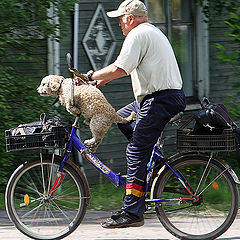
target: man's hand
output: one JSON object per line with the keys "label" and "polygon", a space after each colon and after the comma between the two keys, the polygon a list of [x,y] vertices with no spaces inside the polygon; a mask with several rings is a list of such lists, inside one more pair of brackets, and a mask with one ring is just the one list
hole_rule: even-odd
{"label": "man's hand", "polygon": [[97,88],[100,87],[104,86],[108,84],[109,83],[103,80],[97,80],[99,81],[95,81],[97,82],[96,86]]}
{"label": "man's hand", "polygon": [[117,67],[112,64],[104,68],[97,71],[93,72],[91,76],[93,81],[94,80],[97,81],[97,87],[101,87],[105,85],[109,82],[113,80],[114,79],[126,76],[127,75],[125,71],[122,69]]}
{"label": "man's hand", "polygon": [[87,74],[85,74],[81,73],[81,77],[76,76],[74,79],[74,84],[77,86],[81,86],[79,85],[85,84],[92,85],[97,87],[97,81],[93,80],[90,80]]}
{"label": "man's hand", "polygon": [[89,71],[85,74],[81,73],[75,74],[77,76],[75,82],[76,85],[81,85],[81,82],[84,82],[86,84],[90,84],[96,86],[97,88],[100,87],[104,86],[109,82],[114,79],[126,76],[126,74],[124,70],[115,66],[112,64],[108,66],[95,72],[91,70]]}

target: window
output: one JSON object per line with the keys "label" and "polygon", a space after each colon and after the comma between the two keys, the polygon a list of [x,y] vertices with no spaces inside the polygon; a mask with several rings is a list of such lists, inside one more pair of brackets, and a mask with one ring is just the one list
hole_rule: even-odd
{"label": "window", "polygon": [[[195,8],[193,1],[189,0],[149,0],[145,2],[148,8],[149,16],[149,22],[153,24],[163,31],[168,38],[172,45],[178,62],[183,80],[184,86],[184,90],[187,97],[194,97],[198,92],[198,98],[200,95],[206,95],[206,89],[199,89],[207,86],[208,79],[207,74],[205,77],[200,75],[200,70],[202,73],[202,68],[206,70],[206,66],[202,67],[201,64],[206,64],[199,62],[203,60],[198,57],[198,54],[201,54],[202,50],[197,44],[202,45],[201,40],[202,41],[199,37],[198,31],[202,32],[199,27],[202,24],[199,24],[200,19],[201,11],[194,12]],[[206,82],[203,84],[197,84],[202,81]],[[198,63],[200,64],[198,67]]]}

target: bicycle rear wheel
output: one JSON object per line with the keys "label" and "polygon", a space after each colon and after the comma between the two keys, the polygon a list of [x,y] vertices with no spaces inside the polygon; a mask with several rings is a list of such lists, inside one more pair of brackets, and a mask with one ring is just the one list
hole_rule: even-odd
{"label": "bicycle rear wheel", "polygon": [[65,163],[64,172],[66,174],[62,183],[55,193],[51,196],[48,195],[49,190],[54,183],[56,178],[56,174],[58,170],[60,163],[56,156],[54,160],[49,156],[43,156],[42,163],[40,159],[22,164],[12,175],[8,183],[6,191],[6,207],[9,217],[18,229],[27,236],[36,239],[60,239],[68,235],[78,227],[85,215],[87,202],[86,188],[81,178],[75,170],[70,164]]}
{"label": "bicycle rear wheel", "polygon": [[185,239],[198,240],[202,239],[207,240],[216,238],[222,234],[230,227],[236,216],[238,209],[238,190],[232,177],[223,165],[219,161],[212,159],[208,165],[208,158],[196,155],[194,156],[187,156],[173,162],[172,162],[171,166],[180,176],[184,176],[184,182],[191,190],[195,195],[199,195],[199,199],[196,201],[182,201],[181,199],[190,197],[188,193],[180,182],[170,169],[165,169],[160,175],[155,184],[153,195],[154,199],[176,199],[176,201],[162,202],[156,205],[157,216],[165,228],[172,234],[181,239]]}

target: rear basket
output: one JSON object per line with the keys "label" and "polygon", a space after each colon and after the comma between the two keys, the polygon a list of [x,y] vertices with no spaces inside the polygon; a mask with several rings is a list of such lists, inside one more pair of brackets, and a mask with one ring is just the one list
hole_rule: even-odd
{"label": "rear basket", "polygon": [[68,137],[68,134],[66,128],[62,126],[56,126],[52,127],[51,132],[35,133],[27,135],[18,135],[12,136],[11,134],[11,130],[7,130],[5,131],[6,141],[6,151],[8,152],[21,150],[32,149],[57,149],[64,148]]}
{"label": "rear basket", "polygon": [[191,134],[192,130],[190,129],[178,129],[177,132],[177,151],[181,152],[186,151],[212,152],[226,152],[235,151],[236,149],[236,134],[234,130],[230,129],[224,129],[222,134],[220,135],[193,135]]}

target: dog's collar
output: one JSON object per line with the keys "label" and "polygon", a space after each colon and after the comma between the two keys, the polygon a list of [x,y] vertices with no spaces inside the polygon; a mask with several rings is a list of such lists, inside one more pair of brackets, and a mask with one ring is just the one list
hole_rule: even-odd
{"label": "dog's collar", "polygon": [[[57,91],[57,95],[59,95],[60,91],[60,89],[65,78],[63,76],[61,79],[60,85]],[[57,98],[55,100],[52,105],[55,105],[59,100],[59,96],[57,96]]]}
{"label": "dog's collar", "polygon": [[61,93],[60,92],[61,87],[63,82],[65,78],[63,76],[61,79],[60,85],[57,91],[57,94]]}
{"label": "dog's collar", "polygon": [[59,97],[58,95],[52,104],[53,105],[54,105],[59,101]]}

